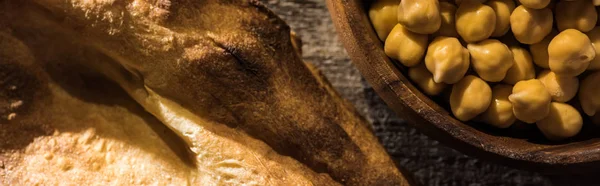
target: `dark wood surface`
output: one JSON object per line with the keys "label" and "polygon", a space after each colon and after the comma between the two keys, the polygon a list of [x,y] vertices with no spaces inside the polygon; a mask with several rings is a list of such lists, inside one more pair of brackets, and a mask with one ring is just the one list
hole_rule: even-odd
{"label": "dark wood surface", "polygon": [[325,6],[324,0],[261,0],[288,22],[303,40],[304,59],[316,65],[327,77],[341,94],[355,104],[357,108],[373,125],[378,136],[391,155],[396,159],[397,163],[412,173],[417,181],[425,185],[540,185],[583,184],[592,182],[594,178],[576,177],[543,176],[537,173],[518,170],[466,156],[447,147],[421,134],[414,128],[408,125],[385,105],[370,86],[363,80],[361,75],[351,63],[335,32],[334,27]]}

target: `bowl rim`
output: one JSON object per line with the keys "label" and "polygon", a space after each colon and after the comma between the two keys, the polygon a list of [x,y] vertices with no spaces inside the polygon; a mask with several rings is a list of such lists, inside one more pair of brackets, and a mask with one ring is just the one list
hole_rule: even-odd
{"label": "bowl rim", "polygon": [[[586,150],[570,149],[568,144],[550,146],[537,149],[530,149],[526,151],[515,151],[513,145],[490,143],[500,141],[507,137],[494,136],[478,130],[455,119],[448,112],[419,91],[397,68],[385,54],[383,50],[382,43],[378,38],[370,23],[363,0],[327,0],[327,5],[338,35],[353,63],[377,93],[386,103],[393,110],[407,121],[411,125],[429,137],[468,155],[521,169],[529,170],[552,174],[581,173],[591,172],[596,168],[600,167],[600,141],[589,142],[583,141],[584,145],[589,146]],[[444,110],[443,113],[436,110]]]}

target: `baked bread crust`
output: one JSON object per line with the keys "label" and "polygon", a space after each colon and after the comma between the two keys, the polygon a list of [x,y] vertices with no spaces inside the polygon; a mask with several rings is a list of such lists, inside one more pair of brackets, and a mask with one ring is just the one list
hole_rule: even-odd
{"label": "baked bread crust", "polygon": [[[0,116],[7,116],[0,123],[0,140],[0,177],[7,184],[64,183],[87,184],[124,184],[281,185],[402,185],[406,183],[364,121],[325,81],[305,66],[291,45],[288,25],[255,1],[231,0],[174,1],[114,0],[96,1],[74,0],[33,0],[33,1],[1,3],[0,40],[1,65],[10,66],[23,72],[10,76],[32,81],[17,88],[19,98],[6,103],[10,109],[0,110]],[[1,77],[0,95],[11,95],[11,78]],[[0,68],[0,75],[14,72],[5,68]],[[10,107],[20,102],[23,109]]]}

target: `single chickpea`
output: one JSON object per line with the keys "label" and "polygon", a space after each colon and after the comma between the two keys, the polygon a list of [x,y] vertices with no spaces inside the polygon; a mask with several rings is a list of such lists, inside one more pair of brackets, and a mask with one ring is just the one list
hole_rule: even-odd
{"label": "single chickpea", "polygon": [[550,34],[549,34],[541,41],[537,43],[529,45],[529,49],[530,49],[532,55],[533,61],[536,65],[542,68],[549,69],[549,65],[548,58],[549,58],[548,53],[548,47],[551,41],[558,33],[557,31],[553,29]]}
{"label": "single chickpea", "polygon": [[544,85],[540,81],[536,79],[532,79],[518,82],[513,88],[512,93],[508,98],[513,106],[513,112],[516,118],[526,123],[534,123],[544,118],[548,115],[550,107],[551,100],[551,96],[547,91]]}
{"label": "single chickpea", "polygon": [[550,140],[556,141],[564,139],[575,136],[579,133],[581,129],[583,124],[583,120],[581,114],[575,108],[568,104],[562,103],[553,102],[550,106],[550,110],[547,117],[535,123],[546,138]]}
{"label": "single chickpea", "polygon": [[589,116],[593,116],[599,113],[598,110],[600,110],[600,87],[596,84],[600,82],[600,72],[594,72],[583,79],[579,91],[579,100],[584,112]]}
{"label": "single chickpea", "polygon": [[444,89],[447,85],[443,83],[436,83],[433,79],[433,75],[429,72],[424,64],[422,64],[418,65],[418,66],[410,68],[408,72],[409,77],[415,82],[417,86],[421,88],[425,94],[432,96],[440,94]]}
{"label": "single chickpea", "polygon": [[496,15],[496,22],[495,29],[492,34],[491,36],[494,37],[499,37],[505,35],[508,31],[510,27],[510,16],[512,12],[515,8],[515,4],[513,0],[491,0],[484,3],[487,5],[491,7],[494,11]]}
{"label": "single chickpea", "polygon": [[369,17],[371,22],[380,40],[385,41],[388,35],[398,22],[397,19],[398,5],[400,2],[400,0],[378,0],[372,4],[369,10]]}
{"label": "single chickpea", "polygon": [[476,43],[472,43],[467,45],[467,47],[471,56],[471,63],[476,73],[483,79],[489,82],[498,82],[504,79],[508,70],[513,66],[514,62],[513,56],[510,50],[506,45],[495,39],[489,39]]}
{"label": "single chickpea", "polygon": [[521,5],[515,8],[510,17],[510,21],[511,29],[516,39],[520,42],[524,44],[532,44],[540,42],[547,35],[551,32],[553,23],[553,15],[551,10],[547,8],[539,9],[532,9]]}
{"label": "single chickpea", "polygon": [[597,56],[600,56],[600,27],[596,27],[589,32],[587,34],[594,47],[597,58],[596,56],[590,63],[587,69],[590,70],[600,70],[600,57]]}
{"label": "single chickpea", "polygon": [[470,43],[481,41],[486,39],[490,37],[495,30],[496,20],[496,15],[493,9],[486,5],[473,1],[465,1],[460,4],[456,12],[456,29],[459,35],[466,41]]}
{"label": "single chickpea", "polygon": [[507,128],[511,126],[516,120],[516,118],[513,113],[513,109],[512,104],[508,99],[509,96],[512,92],[513,87],[509,85],[500,84],[493,87],[492,92],[492,99],[491,103],[489,107],[481,116],[482,120],[486,123],[498,128]]}
{"label": "single chickpea", "polygon": [[453,85],[452,91],[450,97],[450,103],[451,109],[456,118],[462,121],[467,121],[472,119],[478,115],[486,111],[489,106],[491,102],[492,97],[492,93],[491,89],[487,83],[481,79],[475,76],[470,75],[465,77],[460,81]]}
{"label": "single chickpea", "polygon": [[390,57],[399,61],[403,65],[409,67],[415,66],[419,64],[422,60],[426,50],[428,38],[427,35],[420,34],[414,33],[410,31],[405,28],[401,24],[397,24],[392,30],[387,38],[385,42],[384,49],[385,53]]}
{"label": "single chickpea", "polygon": [[404,26],[409,30],[416,33],[423,34],[431,34],[435,32],[440,28],[441,24],[441,18],[439,9],[439,4],[438,0],[402,0],[398,7],[398,22]]}
{"label": "single chickpea", "polygon": [[535,70],[530,53],[526,49],[516,46],[512,46],[514,47],[510,47],[511,53],[512,51],[514,61],[514,65],[508,70],[506,76],[503,80],[504,83],[511,84],[513,85],[520,81],[524,80],[535,79]]}
{"label": "single chickpea", "polygon": [[596,54],[590,40],[586,35],[579,31],[574,29],[567,29],[558,34],[557,36],[552,39],[548,47],[549,61],[549,68],[559,76],[570,76],[572,77],[577,76],[585,71],[588,67],[591,60],[595,58]]}
{"label": "single chickpea", "polygon": [[520,4],[528,8],[537,9],[541,9],[547,7],[549,3],[550,5],[551,0],[519,0]]}
{"label": "single chickpea", "polygon": [[434,80],[437,83],[453,84],[461,80],[466,73],[470,65],[469,52],[461,44],[458,39],[451,37],[439,36],[430,43],[426,53],[425,62],[427,69],[433,74]]}
{"label": "single chickpea", "polygon": [[455,21],[455,15],[457,7],[454,5],[450,3],[446,2],[440,2],[441,25],[439,29],[434,35],[439,36],[458,37],[458,34],[456,30]]}
{"label": "single chickpea", "polygon": [[566,102],[570,100],[575,97],[579,88],[579,79],[576,77],[560,76],[556,76],[555,73],[548,70],[544,70],[546,71],[541,72],[537,78],[539,80],[542,82],[551,96],[553,101],[558,102]]}
{"label": "single chickpea", "polygon": [[558,2],[555,11],[555,17],[557,24],[557,28],[561,31],[568,29],[576,29],[582,32],[587,32],[591,30],[595,27],[597,20],[598,16],[595,7],[591,1],[587,0],[581,0],[579,1],[562,1]]}

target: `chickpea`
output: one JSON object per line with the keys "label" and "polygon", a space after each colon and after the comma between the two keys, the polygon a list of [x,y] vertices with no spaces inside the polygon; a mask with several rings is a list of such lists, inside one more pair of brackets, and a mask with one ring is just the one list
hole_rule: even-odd
{"label": "chickpea", "polygon": [[435,32],[440,28],[441,24],[441,18],[439,9],[439,4],[438,0],[402,0],[398,7],[398,22],[404,26],[409,30],[416,33],[423,34],[431,34]]}
{"label": "chickpea", "polygon": [[583,79],[579,91],[579,100],[584,112],[589,116],[593,116],[597,114],[600,109],[600,86],[597,85],[598,82],[600,82],[600,72],[595,72],[591,74]]}
{"label": "chickpea", "polygon": [[591,60],[594,59],[596,54],[590,40],[586,35],[579,31],[574,29],[567,29],[558,34],[557,36],[552,39],[548,47],[549,61],[549,68],[559,76],[569,76],[574,77],[584,72],[588,67]]}
{"label": "chickpea", "polygon": [[560,140],[567,138],[572,137],[579,133],[581,129],[583,124],[583,120],[581,114],[573,107],[567,104],[553,102],[551,104],[549,113],[547,117],[541,120],[536,123],[537,126],[547,139],[555,141]]}
{"label": "chickpea", "polygon": [[486,111],[489,106],[491,102],[492,97],[492,93],[491,89],[487,83],[481,79],[475,76],[470,75],[465,77],[457,83],[453,85],[452,91],[450,97],[450,104],[452,112],[459,120],[463,121],[467,121],[472,119],[478,115]]}
{"label": "chickpea", "polygon": [[411,67],[419,64],[423,58],[427,45],[428,37],[425,35],[414,33],[410,31],[405,28],[401,24],[397,24],[392,30],[387,38],[385,42],[384,48],[385,54],[394,59],[399,60],[402,65],[409,67]]}
{"label": "chickpea", "polygon": [[[600,56],[600,27],[596,27],[589,32],[587,34],[594,47],[596,55],[596,56]],[[590,70],[600,70],[600,57],[595,57],[590,63],[587,69]]]}
{"label": "chickpea", "polygon": [[390,31],[394,28],[397,23],[397,19],[398,5],[400,2],[400,0],[378,0],[372,4],[369,10],[369,17],[372,24],[380,40],[385,41]]}
{"label": "chickpea", "polygon": [[530,53],[526,49],[516,46],[512,46],[514,47],[510,47],[511,53],[512,51],[513,57],[514,65],[508,70],[506,76],[503,80],[504,83],[511,84],[515,84],[520,81],[524,80],[535,79],[535,70]]}
{"label": "chickpea", "polygon": [[558,102],[566,102],[570,100],[576,96],[579,86],[579,79],[576,77],[556,76],[555,73],[548,70],[544,70],[546,71],[541,72],[537,79],[541,81],[544,85],[551,96],[553,101]]}
{"label": "chickpea", "polygon": [[510,50],[506,45],[495,39],[488,39],[477,43],[472,43],[467,45],[467,47],[471,56],[471,61],[473,68],[481,78],[487,81],[492,82],[498,82],[504,79],[508,70],[513,66],[514,62],[513,56]]}
{"label": "chickpea", "polygon": [[470,65],[469,52],[461,44],[458,39],[451,37],[439,36],[430,43],[425,58],[425,63],[428,70],[433,74],[434,80],[437,83],[453,84],[461,80],[466,73]]}
{"label": "chickpea", "polygon": [[439,36],[458,37],[458,34],[456,30],[455,21],[455,14],[457,7],[454,5],[450,3],[446,2],[440,2],[441,25],[439,29],[434,35]]}
{"label": "chickpea", "polygon": [[551,41],[558,33],[557,31],[553,29],[550,34],[549,34],[541,41],[537,43],[530,45],[529,48],[531,52],[533,60],[534,63],[539,67],[548,69],[549,68],[548,55],[548,47]]}
{"label": "chickpea", "polygon": [[537,9],[541,9],[547,7],[551,0],[519,0],[520,3],[524,6],[528,8]]}
{"label": "chickpea", "polygon": [[433,75],[429,72],[424,64],[422,64],[415,67],[410,68],[408,72],[409,77],[422,89],[424,93],[431,96],[440,94],[444,89],[447,85],[443,83],[436,83],[433,79]]}
{"label": "chickpea", "polygon": [[556,12],[555,16],[557,24],[557,28],[561,31],[568,29],[576,29],[582,32],[587,32],[593,29],[597,21],[598,16],[595,7],[591,1],[587,0],[581,0],[579,1],[562,1],[558,2],[555,10]]}
{"label": "chickpea", "polygon": [[511,126],[516,120],[516,118],[513,113],[513,109],[512,104],[508,99],[509,96],[512,92],[513,87],[509,85],[500,84],[493,87],[492,92],[492,100],[489,108],[481,115],[482,121],[498,128],[507,128]]}
{"label": "chickpea", "polygon": [[456,12],[456,29],[459,35],[466,41],[470,43],[481,41],[486,39],[490,37],[495,30],[496,20],[496,15],[493,9],[490,7],[481,3],[472,1],[466,1],[460,4]]}
{"label": "chickpea", "polygon": [[547,8],[539,9],[532,9],[521,5],[515,8],[510,17],[510,21],[511,29],[516,39],[520,42],[524,44],[532,44],[540,42],[547,35],[551,32],[553,23],[553,15],[551,10]]}
{"label": "chickpea", "polygon": [[513,88],[512,93],[508,99],[512,103],[513,107],[513,112],[516,118],[526,123],[534,123],[544,118],[548,115],[550,107],[551,100],[551,96],[546,90],[545,86],[540,81],[536,79],[532,79],[518,82]]}
{"label": "chickpea", "polygon": [[486,5],[490,6],[494,11],[496,15],[496,22],[495,29],[492,34],[491,36],[495,37],[499,37],[505,35],[508,31],[510,27],[510,16],[512,12],[515,8],[515,4],[513,0],[491,0],[486,2]]}

